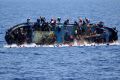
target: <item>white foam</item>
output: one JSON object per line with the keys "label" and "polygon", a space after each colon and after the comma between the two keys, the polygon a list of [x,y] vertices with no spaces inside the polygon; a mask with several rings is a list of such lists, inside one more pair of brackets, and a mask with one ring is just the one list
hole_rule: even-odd
{"label": "white foam", "polygon": [[[80,44],[76,42],[72,43],[74,44],[61,44],[47,45],[36,45],[35,43],[29,44],[18,45],[14,44],[10,45],[4,45],[5,48],[18,48],[29,47],[27,48],[34,47],[69,47],[74,46],[72,47],[83,46],[103,46],[108,45],[108,44],[98,44],[94,43],[88,44],[90,43],[85,42],[82,44]],[[117,42],[111,43],[109,43],[109,45],[116,45],[120,45],[120,42],[118,40]]]}

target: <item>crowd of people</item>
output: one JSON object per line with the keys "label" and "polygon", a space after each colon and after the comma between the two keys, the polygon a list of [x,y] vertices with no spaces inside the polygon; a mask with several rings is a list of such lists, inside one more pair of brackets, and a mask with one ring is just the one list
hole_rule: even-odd
{"label": "crowd of people", "polygon": [[[52,39],[49,39],[49,41],[54,42],[58,42],[62,43],[63,42],[68,43],[74,41],[75,39],[78,40],[84,39],[94,42],[102,42],[100,41],[105,42],[105,41],[108,42],[109,40],[109,34],[110,36],[109,32],[105,32],[108,30],[101,29],[105,27],[104,24],[104,22],[100,21],[100,22],[96,24],[92,24],[88,18],[83,19],[81,18],[80,18],[72,24],[71,24],[69,19],[68,19],[63,22],[61,22],[61,18],[59,17],[56,19],[53,18],[49,21],[47,21],[45,17],[41,17],[40,15],[40,18],[35,22],[31,26],[31,20],[29,19],[27,19],[27,28],[23,29],[22,28],[18,29],[12,33],[14,35],[14,39],[18,39],[13,41],[17,41],[17,43],[27,42],[30,43],[32,42],[32,33],[35,31],[42,31],[53,32],[53,33],[49,35],[52,36]],[[99,38],[98,39],[97,41],[97,34]],[[42,40],[45,41],[45,39]],[[64,36],[63,34],[64,32]],[[100,38],[101,36],[101,40]]]}
{"label": "crowd of people", "polygon": [[[104,32],[101,28],[105,27],[104,26],[104,22],[102,22],[102,21],[96,24],[92,24],[88,18],[83,19],[81,18],[80,17],[78,21],[74,21],[74,23],[72,24],[70,24],[70,20],[68,19],[63,22],[62,24],[61,19],[59,16],[57,19],[52,18],[49,22],[47,22],[45,17],[41,17],[38,19],[37,20],[32,27],[34,29],[32,30],[45,31],[52,31],[57,32],[55,31],[60,32],[64,32],[64,41],[69,41],[67,42],[72,41],[75,39],[80,40],[82,37],[82,39],[84,38],[93,37],[97,35],[98,34],[100,34]],[[72,25],[72,27],[72,31],[68,31],[69,29],[67,28],[71,28],[71,27],[67,26],[69,25]],[[30,19],[27,19],[27,23],[29,24],[30,23]],[[58,25],[63,25],[64,28],[63,28]],[[62,37],[60,36],[55,36],[58,37]]]}

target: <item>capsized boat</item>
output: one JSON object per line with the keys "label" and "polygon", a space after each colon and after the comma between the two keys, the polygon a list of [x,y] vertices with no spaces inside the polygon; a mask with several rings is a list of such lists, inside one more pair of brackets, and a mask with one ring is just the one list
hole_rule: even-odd
{"label": "capsized boat", "polygon": [[7,43],[7,44],[12,45],[10,44],[15,44],[19,45],[27,43],[28,44],[34,43],[39,45],[43,45],[60,44],[68,44],[72,43],[77,40],[77,41],[82,43],[84,41],[90,43],[111,43],[118,40],[118,30],[117,32],[116,28],[112,28],[106,27],[102,25],[102,26],[99,24],[94,24],[88,23],[80,25],[76,22],[72,24],[68,23],[69,24],[61,23],[56,23],[42,22],[38,21],[36,22],[29,22],[18,24],[12,27],[6,31],[5,39]]}

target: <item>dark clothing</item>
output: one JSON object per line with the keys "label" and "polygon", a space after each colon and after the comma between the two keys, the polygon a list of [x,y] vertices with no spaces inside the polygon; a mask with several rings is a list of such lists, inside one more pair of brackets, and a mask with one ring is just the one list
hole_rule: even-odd
{"label": "dark clothing", "polygon": [[69,24],[69,20],[67,20],[64,22],[64,26],[65,25]]}

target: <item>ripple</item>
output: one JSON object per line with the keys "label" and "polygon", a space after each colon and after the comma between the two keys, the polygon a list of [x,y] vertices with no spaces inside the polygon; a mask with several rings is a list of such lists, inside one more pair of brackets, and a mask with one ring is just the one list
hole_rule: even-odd
{"label": "ripple", "polygon": [[44,77],[29,77],[27,78],[15,78],[11,80],[46,80],[46,78]]}
{"label": "ripple", "polygon": [[63,78],[59,80],[90,80],[88,79],[83,77],[79,78],[80,77],[76,78],[72,77],[74,78],[71,77],[67,77],[69,78]]}

